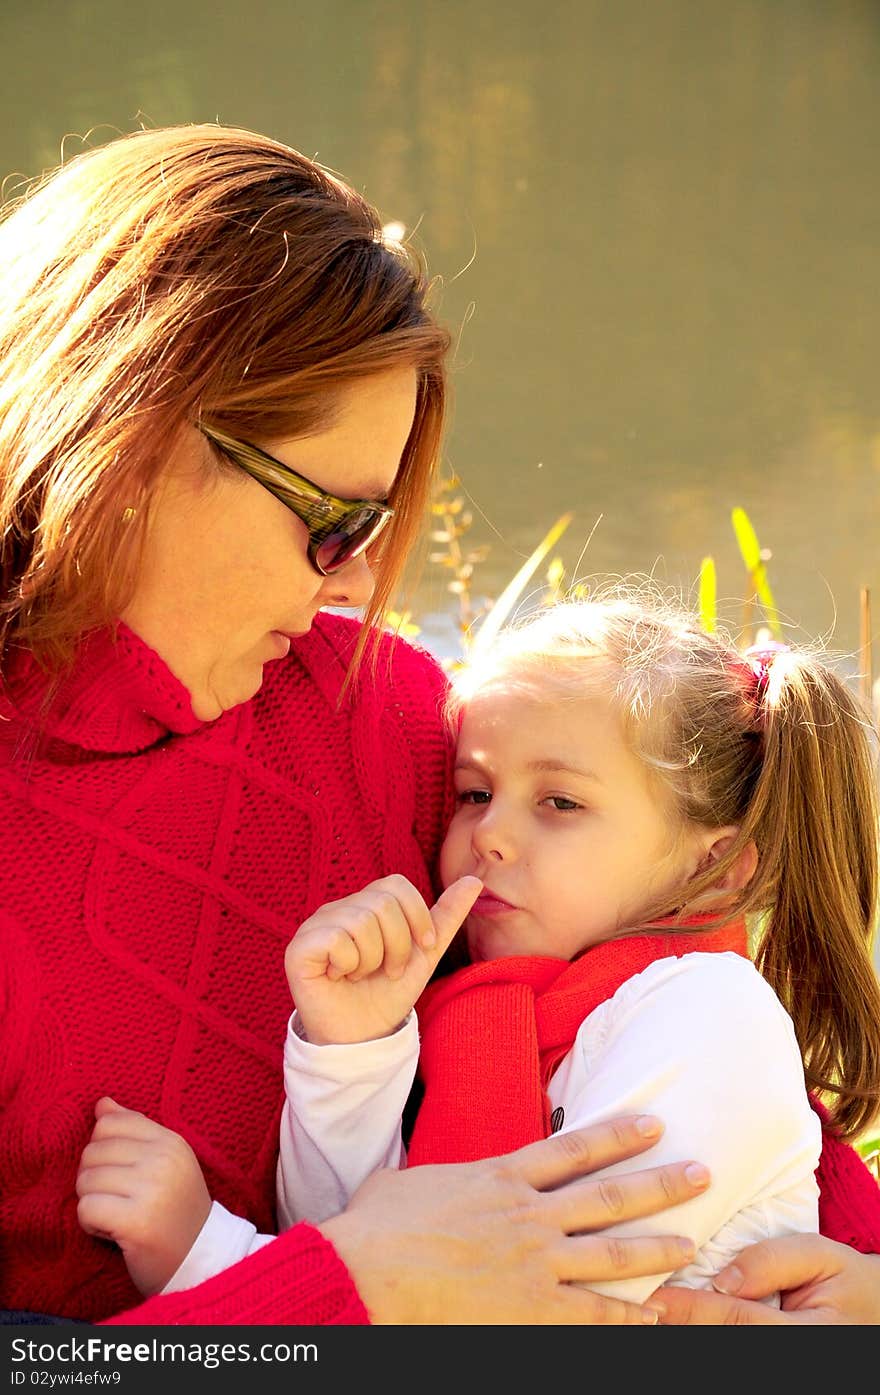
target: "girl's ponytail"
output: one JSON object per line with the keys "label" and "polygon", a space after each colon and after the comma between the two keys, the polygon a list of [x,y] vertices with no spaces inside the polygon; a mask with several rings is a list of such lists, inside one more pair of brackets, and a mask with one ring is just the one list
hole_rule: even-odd
{"label": "girl's ponytail", "polygon": [[832,670],[806,655],[783,651],[758,676],[756,700],[764,754],[741,832],[756,841],[760,856],[758,876],[746,900],[758,899],[768,907],[754,959],[791,1016],[802,1054],[808,1087],[827,1094],[832,1121],[844,1136],[854,1136],[869,1126],[880,1105],[880,985],[870,956],[877,911],[877,801],[867,719],[854,694]]}

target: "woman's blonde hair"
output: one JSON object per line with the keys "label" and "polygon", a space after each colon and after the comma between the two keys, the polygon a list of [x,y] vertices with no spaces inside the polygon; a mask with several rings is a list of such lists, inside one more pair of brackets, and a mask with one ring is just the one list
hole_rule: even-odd
{"label": "woman's blonde hair", "polygon": [[870,722],[853,692],[831,667],[813,654],[786,649],[766,655],[767,661],[746,661],[726,635],[702,631],[698,619],[650,588],[616,586],[610,594],[554,606],[501,634],[493,647],[457,675],[449,706],[453,719],[474,693],[496,685],[552,701],[606,695],[619,713],[625,738],[670,796],[681,825],[739,829],[726,853],[668,900],[648,908],[643,926],[667,916],[686,917],[718,905],[717,886],[753,842],[759,854],[756,873],[717,916],[716,923],[745,915],[759,930],[755,962],[792,1017],[810,1088],[828,1094],[833,1121],[846,1137],[860,1133],[875,1118],[880,1100],[880,985],[870,956],[877,915],[878,817]]}
{"label": "woman's blonde hair", "polygon": [[359,378],[401,365],[415,366],[418,376],[417,412],[391,498],[397,514],[373,554],[377,585],[366,616],[369,627],[383,613],[422,524],[444,422],[446,333],[426,305],[429,286],[423,265],[408,249],[384,239],[373,207],[332,173],[285,145],[248,131],[210,124],[140,131],[79,155],[4,210],[0,231],[0,667],[9,644],[29,648],[50,670],[62,667],[83,632],[116,620],[133,592],[153,489],[181,430],[203,419],[239,438],[296,437],[329,421],[338,389]]}

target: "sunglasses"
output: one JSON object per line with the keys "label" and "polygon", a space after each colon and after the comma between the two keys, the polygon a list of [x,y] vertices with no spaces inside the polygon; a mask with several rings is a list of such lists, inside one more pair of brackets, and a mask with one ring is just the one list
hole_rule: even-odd
{"label": "sunglasses", "polygon": [[216,428],[201,424],[200,429],[229,459],[269,491],[304,523],[309,533],[308,556],[313,567],[320,575],[330,575],[364,552],[377,538],[394,514],[395,510],[374,500],[344,500],[322,490],[312,482],[254,445],[231,438]]}

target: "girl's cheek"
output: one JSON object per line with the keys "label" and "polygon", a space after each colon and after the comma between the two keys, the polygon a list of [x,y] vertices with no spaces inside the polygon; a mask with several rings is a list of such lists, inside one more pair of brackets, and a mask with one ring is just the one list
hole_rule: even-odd
{"label": "girl's cheek", "polygon": [[439,855],[439,867],[440,881],[443,889],[456,879],[455,864],[455,847],[456,841],[455,824],[456,820],[454,816],[442,843]]}

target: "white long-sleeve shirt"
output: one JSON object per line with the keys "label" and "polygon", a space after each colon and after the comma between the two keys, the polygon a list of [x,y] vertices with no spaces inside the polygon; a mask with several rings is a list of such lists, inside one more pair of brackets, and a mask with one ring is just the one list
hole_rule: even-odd
{"label": "white long-sleeve shirt", "polygon": [[[567,1131],[621,1114],[650,1112],[662,1118],[666,1129],[658,1143],[646,1154],[611,1165],[600,1175],[620,1174],[667,1162],[695,1159],[709,1166],[713,1178],[707,1191],[665,1212],[609,1227],[607,1234],[643,1235],[673,1232],[689,1236],[698,1248],[694,1262],[677,1272],[589,1285],[597,1291],[641,1302],[664,1280],[699,1288],[746,1244],[796,1231],[818,1231],[818,1189],[814,1175],[821,1148],[821,1126],[807,1099],[800,1055],[790,1018],[752,964],[737,954],[696,953],[657,961],[627,981],[583,1021],[572,1048],[553,1075],[548,1090],[551,1107],[563,1110],[562,1129]],[[282,1119],[278,1173],[279,1220],[284,1228],[301,1219],[318,1223],[342,1210],[363,1180],[379,1167],[405,1165],[400,1119],[417,1066],[418,1036],[415,1014],[390,1038],[341,1046],[314,1046],[301,1038],[294,1013],[284,1047],[285,1102]],[[168,1288],[183,1287],[205,1276],[199,1254],[208,1254],[215,1273],[227,1224],[231,1246],[245,1243],[241,1221],[215,1206],[201,1235]],[[250,1227],[253,1245],[266,1242]]]}

